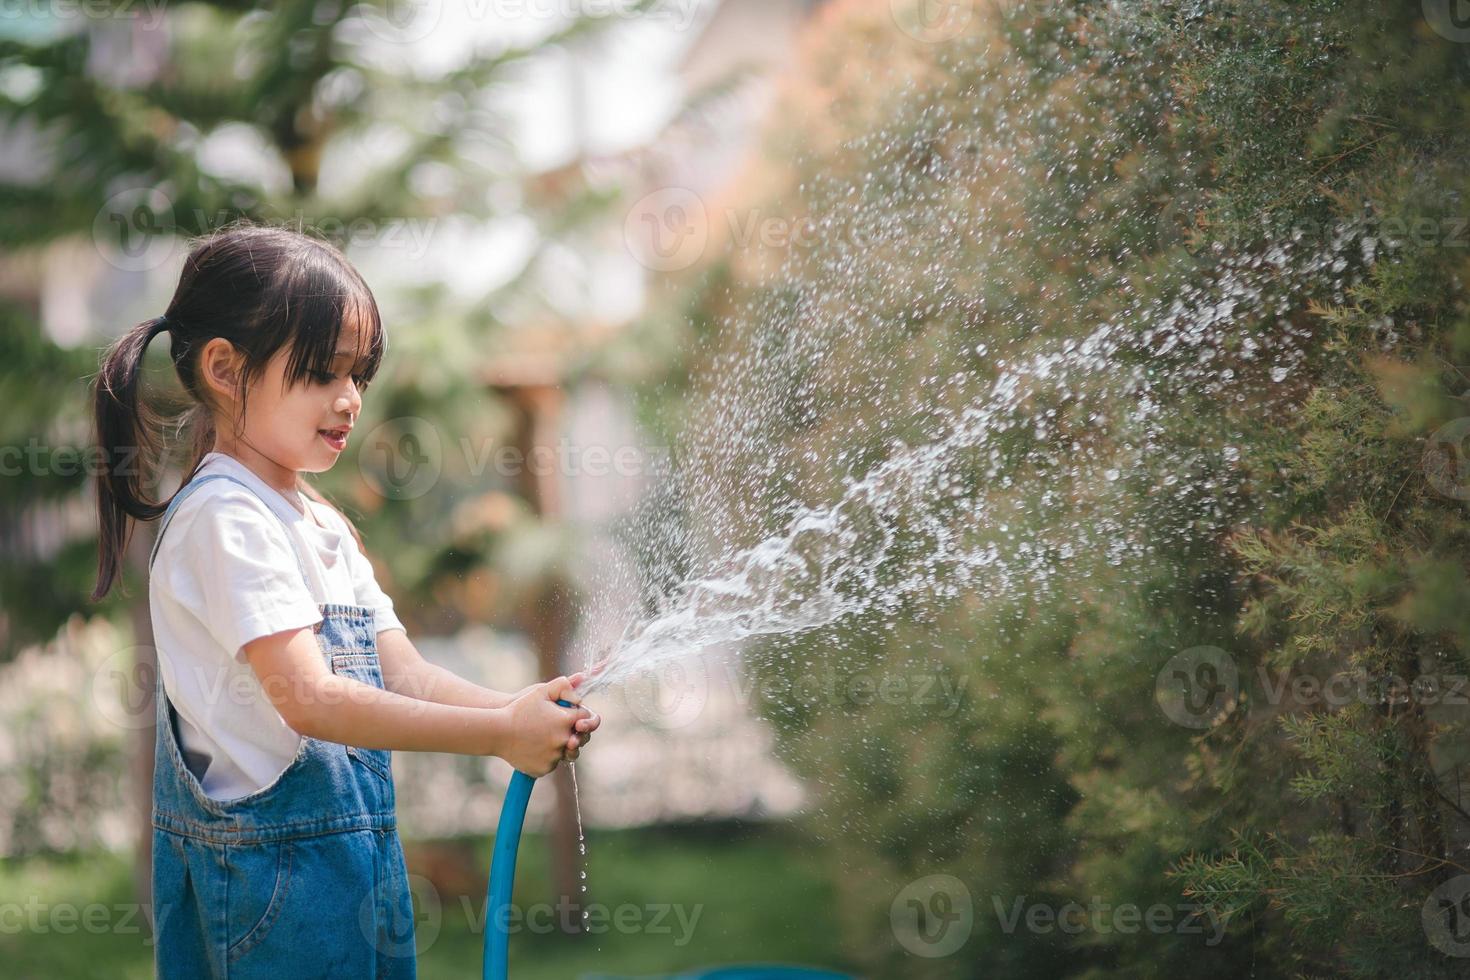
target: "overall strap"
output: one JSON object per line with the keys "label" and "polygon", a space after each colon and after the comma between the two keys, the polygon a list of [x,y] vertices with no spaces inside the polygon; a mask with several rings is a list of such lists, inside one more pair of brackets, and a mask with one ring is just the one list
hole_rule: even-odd
{"label": "overall strap", "polygon": [[[246,483],[227,474],[210,474],[190,481],[179,490],[171,500],[163,516],[161,524],[152,546],[148,563],[151,570],[164,534],[178,507],[183,500],[204,484],[214,480],[228,480],[244,488],[259,497],[255,490]],[[287,542],[293,552],[303,579],[309,590],[311,580],[289,528],[271,506],[266,502],[267,508],[281,523],[287,534]]]}

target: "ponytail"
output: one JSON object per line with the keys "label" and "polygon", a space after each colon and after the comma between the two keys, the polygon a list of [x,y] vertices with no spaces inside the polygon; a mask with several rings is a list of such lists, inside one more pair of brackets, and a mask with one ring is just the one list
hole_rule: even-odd
{"label": "ponytail", "polygon": [[[237,223],[198,240],[185,258],[178,285],[164,315],[136,325],[105,351],[94,388],[96,440],[100,458],[96,486],[99,538],[98,578],[91,600],[101,601],[120,577],[134,521],[153,521],[167,511],[167,501],[154,500],[144,489],[155,490],[172,446],[159,444],[163,434],[191,430],[193,437],[183,483],[191,481],[215,442],[217,413],[226,407],[243,412],[249,389],[278,351],[289,351],[284,380],[290,385],[331,369],[345,320],[353,319],[368,331],[366,354],[354,371],[369,380],[377,370],[385,348],[381,317],[368,285],[336,248],[299,232]],[[169,330],[173,368],[192,405],[181,416],[164,418],[141,398],[139,389],[145,352],[154,336]],[[200,352],[215,338],[224,339],[244,359],[234,395],[238,406],[220,405],[199,375]]]}
{"label": "ponytail", "polygon": [[140,375],[147,346],[157,334],[171,327],[166,315],[136,325],[107,349],[94,388],[96,438],[100,459],[96,488],[99,534],[99,562],[97,583],[91,595],[92,602],[103,599],[120,576],[122,562],[132,531],[130,520],[154,520],[164,512],[166,505],[144,498],[145,475],[151,472],[159,452],[157,434],[162,420],[139,396]]}

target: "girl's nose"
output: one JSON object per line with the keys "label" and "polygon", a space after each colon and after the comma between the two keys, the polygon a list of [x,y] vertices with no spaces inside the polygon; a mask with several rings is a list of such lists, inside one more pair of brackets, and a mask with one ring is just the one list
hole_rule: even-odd
{"label": "girl's nose", "polygon": [[350,386],[348,392],[341,395],[334,401],[334,409],[341,412],[346,412],[355,416],[359,412],[361,404],[361,397],[355,382],[349,381]]}

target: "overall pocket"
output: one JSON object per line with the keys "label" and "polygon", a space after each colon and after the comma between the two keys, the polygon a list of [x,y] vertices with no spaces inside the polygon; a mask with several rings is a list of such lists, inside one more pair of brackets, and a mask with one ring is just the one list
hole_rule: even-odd
{"label": "overall pocket", "polygon": [[[384,688],[380,665],[376,652],[359,650],[331,654],[331,668],[333,673],[339,676],[347,677],[380,689]],[[391,781],[391,752],[385,749],[371,749],[347,745],[346,750],[349,757],[358,761],[373,771],[383,779]]]}
{"label": "overall pocket", "polygon": [[232,961],[260,945],[269,933],[285,905],[291,882],[292,846],[288,840],[268,843],[225,846],[227,936],[239,936],[228,943],[227,958]]}

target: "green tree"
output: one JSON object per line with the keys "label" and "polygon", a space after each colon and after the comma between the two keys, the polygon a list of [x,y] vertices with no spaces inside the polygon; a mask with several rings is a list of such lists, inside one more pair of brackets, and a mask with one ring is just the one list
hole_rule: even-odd
{"label": "green tree", "polygon": [[[889,976],[1456,976],[1460,966],[1456,852],[1467,825],[1457,780],[1465,713],[1446,697],[1409,696],[1392,678],[1450,686],[1464,670],[1463,476],[1460,465],[1466,272],[1463,233],[1467,47],[1435,31],[1420,9],[1369,2],[1235,0],[1207,5],[1026,4],[958,30],[896,30],[885,5],[849,5],[811,49],[769,133],[758,184],[764,213],[808,217],[816,238],[774,256],[734,241],[691,277],[670,315],[687,330],[686,388],[651,414],[685,435],[692,514],[738,545],[780,529],[795,502],[822,503],[895,449],[933,439],[935,415],[982,399],[1008,364],[1081,342],[1107,323],[1124,339],[1065,389],[1040,384],[955,474],[977,505],[970,533],[997,546],[1020,574],[930,590],[798,639],[776,638],[749,652],[755,671],[796,681],[823,669],[882,677],[928,670],[969,681],[952,717],[924,717],[911,706],[765,704],[787,756],[819,789],[814,835],[828,846],[851,942],[866,966]],[[902,948],[887,912],[906,884],[940,871],[961,877],[973,899],[976,935],[955,955],[923,961]],[[1022,903],[1163,907],[1166,922],[1155,928],[1007,929],[1000,911]],[[1182,677],[1188,699],[1208,695],[1203,725],[1178,723],[1155,697]],[[1176,328],[1211,326],[1208,343],[1149,344],[1177,308]],[[898,556],[921,556],[934,545],[919,522],[899,523]],[[1326,701],[1316,689],[1341,674],[1370,694]]]}
{"label": "green tree", "polygon": [[[483,372],[508,324],[549,311],[532,275],[549,247],[574,238],[607,211],[612,196],[591,190],[579,176],[539,189],[508,136],[496,102],[519,64],[541,52],[596,35],[615,20],[578,16],[527,45],[483,44],[454,69],[435,76],[415,69],[409,41],[435,26],[400,20],[406,8],[302,1],[261,8],[226,1],[163,7],[138,24],[139,6],[89,7],[87,16],[14,21],[0,40],[0,119],[16,133],[33,133],[37,173],[0,180],[0,235],[15,269],[48,242],[87,240],[126,269],[143,269],[181,253],[175,243],[238,219],[291,224],[369,258],[393,257],[403,224],[431,233],[454,222],[485,223],[500,217],[505,188],[519,188],[519,212],[537,224],[539,241],[510,282],[469,303],[454,300],[433,276],[416,296],[382,295],[395,353],[366,407],[365,426],[405,415],[432,420],[440,431],[478,443],[507,436],[514,415],[487,389]],[[359,524],[374,553],[385,556],[407,619],[448,623],[504,613],[517,599],[513,589],[493,608],[467,597],[456,583],[467,567],[496,559],[503,526],[465,536],[455,531],[456,503],[489,490],[514,490],[508,482],[454,468],[450,467],[431,491],[409,497],[373,481],[374,466],[339,466],[318,485]],[[95,371],[96,350],[62,350],[45,338],[33,309],[12,307],[4,313],[8,348],[28,370],[5,381],[21,410],[6,422],[7,448],[23,449],[25,437],[84,448],[88,410],[77,383]],[[52,634],[66,616],[85,611],[93,541],[73,529],[59,561],[21,553],[0,563],[10,630],[3,649]],[[77,502],[86,492],[84,473],[70,477],[7,481],[6,507],[16,520],[39,497]],[[205,140],[226,131],[254,148],[249,167],[200,157]],[[355,154],[363,163],[350,182],[320,183],[321,161],[330,154]],[[113,613],[137,594],[142,570],[133,568],[103,610]],[[180,446],[167,472],[157,474],[157,493],[169,493],[193,447]],[[148,374],[157,386],[173,384],[164,351],[153,350]],[[512,506],[509,517],[531,533],[535,520]],[[50,561],[45,576],[33,574],[40,558]]]}

